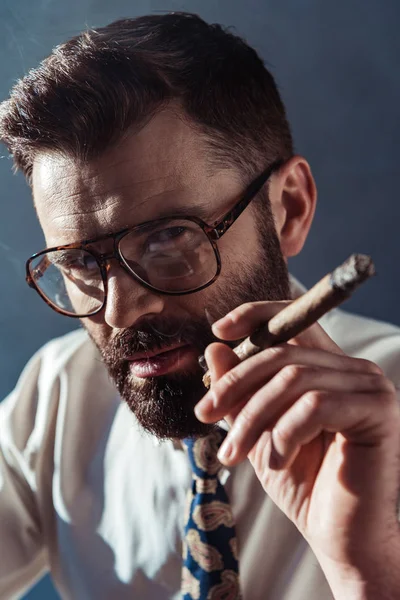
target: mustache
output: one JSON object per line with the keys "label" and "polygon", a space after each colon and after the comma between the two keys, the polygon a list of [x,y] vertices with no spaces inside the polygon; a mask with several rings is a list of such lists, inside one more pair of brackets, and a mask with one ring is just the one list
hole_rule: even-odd
{"label": "mustache", "polygon": [[124,361],[137,352],[153,352],[175,344],[187,344],[194,345],[202,353],[209,344],[219,340],[212,332],[209,322],[206,318],[197,320],[172,318],[154,318],[141,323],[140,327],[125,329],[117,334],[104,350],[103,355],[107,362],[114,363]]}

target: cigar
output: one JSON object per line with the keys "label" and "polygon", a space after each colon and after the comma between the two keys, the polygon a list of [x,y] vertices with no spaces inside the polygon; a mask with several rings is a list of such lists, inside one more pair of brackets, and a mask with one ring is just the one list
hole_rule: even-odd
{"label": "cigar", "polygon": [[[323,278],[307,292],[288,305],[233,349],[241,361],[246,359],[269,347],[286,342],[295,337],[312,325],[326,313],[336,307],[349,298],[358,286],[375,274],[375,268],[371,257],[360,254],[353,254],[345,262]],[[208,370],[203,377],[203,383],[208,389],[211,384],[211,378]],[[206,363],[204,356],[199,358],[199,363],[204,367]]]}

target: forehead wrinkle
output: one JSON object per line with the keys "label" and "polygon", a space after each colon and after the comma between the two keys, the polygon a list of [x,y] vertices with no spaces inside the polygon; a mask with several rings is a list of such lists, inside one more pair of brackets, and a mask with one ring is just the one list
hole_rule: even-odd
{"label": "forehead wrinkle", "polygon": [[[91,163],[90,167],[94,168],[94,173],[88,177],[96,177],[99,173],[103,173],[117,168],[126,164],[132,167],[132,163],[139,164],[135,157],[127,156],[113,162],[107,161],[105,165],[101,164],[101,170],[98,166],[96,169],[96,163]],[[176,165],[174,165],[170,159],[166,158],[159,158],[154,161],[155,166],[159,166],[167,164],[170,164],[172,168],[171,169],[172,172],[161,175],[157,178],[164,179],[174,177],[183,169],[178,169]],[[139,165],[138,169],[141,170]],[[152,179],[147,180],[151,181]]]}
{"label": "forehead wrinkle", "polygon": [[[156,200],[161,197],[177,195],[188,186],[180,185],[175,180],[168,187],[164,186],[161,190],[156,193],[146,195],[140,202],[134,202],[140,194],[137,189],[137,182],[122,183],[116,186],[111,185],[109,189],[96,191],[95,186],[88,184],[87,177],[82,181],[79,187],[79,183],[66,193],[66,192],[59,180],[66,177],[65,175],[59,179],[54,178],[45,191],[44,196],[49,204],[50,213],[54,212],[64,213],[66,201],[71,201],[71,211],[67,211],[69,216],[90,215],[100,211],[108,211],[125,202],[124,210],[139,208],[153,199]],[[150,187],[149,183],[155,181],[160,182],[173,178],[172,177],[155,177],[150,180],[143,180]],[[53,221],[63,217],[62,213],[60,215],[51,219]],[[123,193],[127,191],[131,192],[128,196],[123,197]],[[116,198],[119,194],[122,196]],[[129,198],[130,202],[126,203]]]}
{"label": "forehead wrinkle", "polygon": [[[66,222],[69,216],[80,215],[85,221],[86,213],[76,213],[69,215],[54,217],[51,222],[62,220],[62,232],[77,232],[77,238],[63,242],[62,245],[67,245],[70,243],[79,243],[86,239],[93,239],[100,238],[106,235],[118,232],[123,229],[136,226],[148,221],[156,220],[160,218],[171,216],[175,216],[179,218],[192,217],[197,217],[211,223],[214,219],[215,215],[215,206],[209,201],[204,201],[201,203],[170,206],[163,205],[155,211],[155,214],[147,216],[138,220],[126,219],[126,215],[124,215],[124,222],[115,227],[115,219],[110,218],[107,214],[102,215],[98,220],[97,227],[93,230],[89,230],[86,234],[82,235],[82,221],[78,220],[69,225]],[[145,200],[135,207],[137,207],[147,202]],[[59,244],[59,241],[55,240],[52,245]],[[103,209],[98,210],[103,212]]]}
{"label": "forehead wrinkle", "polygon": [[[71,186],[71,167],[73,174],[78,172],[78,177],[72,177],[75,181],[75,187],[89,187],[93,196],[109,193],[108,191],[97,193],[94,188],[98,187],[99,179],[101,185],[104,180],[104,173],[109,170],[115,170],[118,165],[125,163],[133,166],[131,157],[125,158],[110,164],[110,163],[101,166],[95,163],[77,163],[72,160],[62,161],[60,156],[58,161],[54,156],[51,161],[56,168],[56,175],[41,171],[41,180],[45,183],[45,187],[62,192],[63,183],[65,179]],[[142,170],[139,165],[136,169],[132,168],[128,171],[121,172],[119,177],[116,173],[116,181],[111,183],[113,190],[122,190],[131,186],[152,185],[154,182],[159,183],[169,180],[177,181],[182,170],[175,169],[170,173],[164,173],[158,168],[154,176],[141,178],[135,178],[135,175],[139,175]],[[77,191],[70,192],[67,196],[72,197],[81,194],[81,189]],[[157,166],[159,167],[164,163],[170,161],[164,160],[157,160]],[[130,179],[126,184],[118,182],[128,177]],[[147,164],[146,169],[150,168]],[[93,186],[93,180],[96,184]]]}
{"label": "forehead wrinkle", "polygon": [[[159,181],[162,179],[158,177],[150,180],[143,180],[143,182],[137,182],[124,184],[113,186],[111,190],[106,190],[103,192],[92,194],[89,196],[94,198],[113,195],[116,192],[120,192],[128,190],[132,191],[132,195],[136,196],[134,188],[138,184],[144,183],[146,184],[150,183],[154,181]],[[184,185],[177,185],[175,184],[170,187],[166,187],[156,193],[150,194],[143,199],[140,203],[134,206],[140,206],[150,200],[159,198],[161,196],[168,196],[184,190],[190,186]]]}
{"label": "forehead wrinkle", "polygon": [[[178,216],[197,216],[204,219],[208,214],[212,206],[211,202],[209,201],[199,204],[195,204],[180,206],[172,206],[166,207],[165,205],[160,209],[155,211],[155,215],[146,217],[145,221],[156,219],[160,217],[176,214]],[[50,219],[50,223],[55,223],[59,220],[64,220],[69,217],[80,216],[83,218],[91,214],[107,211],[120,203],[120,199],[117,199],[112,202],[99,208],[83,212],[79,211],[75,212],[71,212],[67,214],[55,216]],[[165,192],[160,192],[160,193],[150,197],[145,198],[143,201],[134,205],[130,206],[131,210],[140,208],[149,201],[165,194]],[[67,228],[63,222],[63,229],[68,229],[73,230],[78,228]],[[105,215],[104,220],[110,221]],[[135,222],[130,224],[134,226]]]}
{"label": "forehead wrinkle", "polygon": [[[207,217],[210,217],[212,208],[210,203],[202,205],[193,205],[185,207],[179,207],[168,211],[165,207],[155,215],[154,220],[161,218],[171,216],[171,217],[175,216],[178,218],[182,218],[194,216],[207,221]],[[61,246],[68,245],[72,243],[81,243],[88,239],[92,239],[94,244],[99,238],[99,242],[104,237],[114,234],[123,229],[110,226],[100,233],[83,237],[73,239],[61,244]],[[79,227],[68,227],[63,224],[62,232],[79,232]],[[127,228],[142,224],[143,222],[132,224],[126,224]],[[146,219],[146,223],[148,220],[152,220],[154,219]]]}
{"label": "forehead wrinkle", "polygon": [[[143,215],[143,217],[138,219],[132,219],[131,215],[149,202],[172,192],[177,192],[174,188],[145,198],[140,202],[123,206],[120,198],[116,198],[104,205],[98,206],[92,209],[83,211],[79,210],[72,212],[55,215],[49,219],[49,223],[59,229],[70,232],[75,231],[79,232],[82,228],[91,227],[95,226],[94,231],[89,228],[88,233],[83,236],[79,235],[77,237],[86,239],[117,231],[127,227],[134,226],[146,221],[173,214],[190,216],[192,215],[203,218],[207,215],[208,211],[205,206],[198,205],[172,206],[166,206],[164,202],[160,210],[158,206],[153,214]],[[123,213],[124,222],[119,224],[122,212],[119,208],[124,209]],[[99,215],[95,218],[90,220],[90,216],[95,214]],[[113,207],[117,207],[114,215],[113,212]],[[73,242],[78,241],[74,239]]]}
{"label": "forehead wrinkle", "polygon": [[[155,182],[159,182],[170,179],[176,179],[178,174],[177,170],[171,173],[164,174],[158,170],[157,175],[148,178],[140,179],[135,179],[135,174],[139,171],[144,170],[139,167],[133,168],[131,157],[115,163],[106,165],[100,169],[99,167],[93,168],[87,170],[83,168],[81,172],[81,176],[84,183],[91,183],[91,181],[103,176],[109,170],[113,170],[121,164],[127,163],[131,167],[129,171],[121,173],[121,179],[127,176],[132,177],[132,183],[129,185],[138,185],[147,184]],[[157,166],[159,166],[165,161],[157,161]],[[147,164],[146,169],[150,168]]]}
{"label": "forehead wrinkle", "polygon": [[[84,211],[68,212],[68,215],[60,215],[52,218],[51,222],[64,218],[67,216],[81,216],[90,215],[99,212],[108,210],[120,205],[122,206],[122,198],[116,198],[108,202],[104,203],[99,206],[95,206],[94,208],[85,210]],[[183,187],[163,190],[155,194],[146,197],[141,201],[134,204],[129,204],[128,207],[124,206],[124,210],[129,209],[133,210],[141,207],[150,201],[158,199],[160,197],[172,195],[176,195],[179,189],[181,192],[186,186],[181,186]],[[103,192],[105,193],[90,195],[92,199],[99,198],[108,197],[111,195],[107,192]],[[113,189],[113,191],[129,189],[132,187],[128,185]],[[84,194],[75,193],[68,196],[68,197],[81,196],[87,195]]]}
{"label": "forehead wrinkle", "polygon": [[68,214],[63,214],[55,216],[50,219],[50,223],[55,222],[60,219],[64,219],[68,217],[80,216],[84,217],[95,213],[100,212],[107,210],[111,208],[119,203],[119,199],[116,199],[111,202],[100,207],[96,207],[90,210],[71,212],[66,213]]}

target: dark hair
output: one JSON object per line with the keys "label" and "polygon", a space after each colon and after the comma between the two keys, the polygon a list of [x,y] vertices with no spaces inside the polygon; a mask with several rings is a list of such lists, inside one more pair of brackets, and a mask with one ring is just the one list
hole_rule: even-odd
{"label": "dark hair", "polygon": [[15,167],[21,169],[29,180],[35,155],[41,151],[57,151],[86,161],[96,157],[133,127],[140,127],[158,111],[173,100],[178,102],[189,122],[201,132],[212,149],[210,156],[219,163],[234,165],[247,174],[278,160],[287,160],[293,153],[292,139],[283,104],[273,78],[256,52],[240,38],[216,24],[209,25],[196,15],[188,13],[170,13],[116,21],[105,27],[86,31],[54,49],[50,56],[18,82],[11,91],[10,98],[0,105],[0,140],[5,143],[14,160]]}

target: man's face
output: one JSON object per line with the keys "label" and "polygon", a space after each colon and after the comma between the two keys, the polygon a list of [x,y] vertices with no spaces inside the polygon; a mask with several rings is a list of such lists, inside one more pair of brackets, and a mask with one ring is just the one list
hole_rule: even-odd
{"label": "man's face", "polygon": [[[201,381],[202,375],[197,358],[214,339],[209,325],[235,307],[247,301],[284,299],[288,297],[288,275],[274,226],[265,213],[251,204],[218,243],[223,270],[216,282],[202,291],[182,296],[161,295],[143,287],[123,270],[116,260],[111,260],[108,276],[108,297],[106,306],[98,315],[82,319],[82,323],[97,346],[120,393],[145,429],[161,438],[182,438],[190,435],[207,433],[209,427],[196,420],[193,408],[206,391]],[[244,190],[238,173],[232,168],[213,171],[207,158],[209,151],[197,132],[170,110],[157,114],[139,133],[130,135],[98,159],[83,164],[69,157],[44,152],[35,160],[33,174],[33,192],[39,218],[49,247],[98,237],[184,210],[188,216],[202,214],[205,221],[211,223],[224,214],[238,201]],[[93,243],[92,248],[103,254],[112,251],[112,241]]]}

